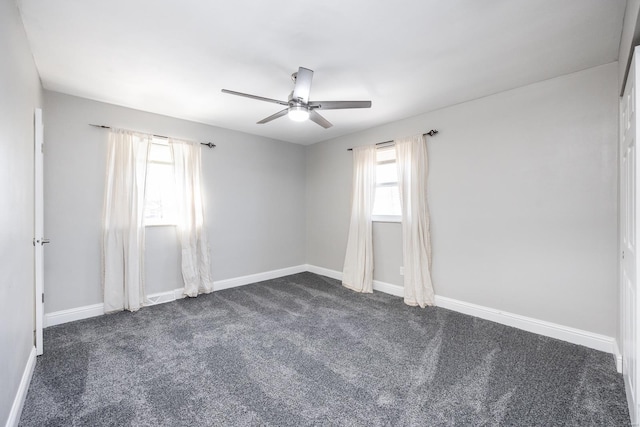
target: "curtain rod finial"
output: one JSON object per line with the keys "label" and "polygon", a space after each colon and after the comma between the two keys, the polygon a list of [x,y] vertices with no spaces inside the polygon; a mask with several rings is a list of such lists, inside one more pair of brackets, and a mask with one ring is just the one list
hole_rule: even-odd
{"label": "curtain rod finial", "polygon": [[434,129],[430,130],[430,131],[426,133],[426,135],[433,136],[439,132],[437,130],[433,130]]}

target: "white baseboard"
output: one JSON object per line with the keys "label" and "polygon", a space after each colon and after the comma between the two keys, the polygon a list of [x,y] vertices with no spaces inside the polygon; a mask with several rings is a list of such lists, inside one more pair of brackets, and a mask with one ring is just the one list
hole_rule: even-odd
{"label": "white baseboard", "polygon": [[[276,278],[307,271],[307,265],[300,265],[291,267],[223,280],[218,281],[214,281],[214,291],[227,289]],[[83,319],[99,316],[104,314],[104,305],[101,303],[44,314],[44,328]],[[178,288],[174,290],[147,295],[145,306],[167,303],[183,298],[183,288]]]}
{"label": "white baseboard", "polygon": [[[622,366],[622,359],[614,338],[582,330],[478,305],[436,295],[435,302],[437,306],[509,326],[591,348],[613,354],[616,360],[616,367],[620,373]],[[214,281],[214,291],[227,289],[307,271],[339,280],[342,280],[342,272],[307,264],[217,281]],[[51,326],[101,315],[104,313],[102,303],[88,306],[45,314],[45,327]],[[159,304],[174,301],[183,297],[181,288],[170,291],[148,295],[148,305]],[[374,280],[373,285],[374,290],[401,297],[405,294],[402,286]]]}
{"label": "white baseboard", "polygon": [[254,274],[228,279],[218,281],[214,281],[214,291],[217,291],[245,285],[295,274],[307,271],[306,265],[300,265],[291,267]]}
{"label": "white baseboard", "polygon": [[169,291],[151,294],[147,296],[145,302],[145,306],[149,306],[171,302],[185,297],[183,293],[184,288],[176,288],[176,289]]}
{"label": "white baseboard", "polygon": [[[295,274],[306,271],[306,265],[300,265],[266,272],[217,281],[213,283],[214,292],[222,290],[246,285],[289,275]],[[184,288],[177,288],[173,290],[165,292],[152,294],[147,296],[147,301],[145,305],[155,305],[174,301],[186,297],[183,293]]]}
{"label": "white baseboard", "polygon": [[[376,280],[373,280],[373,288],[374,290],[400,297],[404,297],[404,290],[403,286],[388,283]],[[342,272],[312,265],[306,264],[306,271],[332,278],[341,281],[342,279]]]}
{"label": "white baseboard", "polygon": [[6,423],[6,427],[17,427],[19,422],[25,400],[26,400],[28,390],[35,367],[36,359],[36,349],[34,346],[30,353],[15,397]]}
{"label": "white baseboard", "polygon": [[306,264],[306,271],[338,280],[342,281],[342,272],[312,265]]}
{"label": "white baseboard", "polygon": [[[70,322],[100,316],[104,314],[104,303],[89,305],[45,314],[44,319],[44,328]],[[171,291],[152,294],[148,295],[145,302],[145,306],[153,305],[170,302],[183,297],[182,294],[183,288],[179,288]]]}
{"label": "white baseboard", "polygon": [[404,287],[402,286],[374,280],[373,283],[373,289],[381,292],[404,298]]}
{"label": "white baseboard", "polygon": [[44,328],[70,322],[103,315],[104,313],[104,305],[101,303],[90,305],[44,314]]}
{"label": "white baseboard", "polygon": [[[622,371],[622,359],[615,338],[532,318],[511,313],[491,308],[436,295],[435,300],[435,305],[447,309],[524,330],[530,332],[576,344],[608,353],[613,354],[618,372]],[[402,286],[374,280],[372,289],[396,296],[403,297],[405,292]],[[314,273],[340,280],[342,279],[342,272],[312,265],[307,265],[307,270]]]}
{"label": "white baseboard", "polygon": [[615,355],[615,339],[607,336],[549,322],[515,314],[491,308],[461,301],[446,297],[436,296],[435,301],[437,306],[517,328],[530,332],[549,337],[580,345]]}

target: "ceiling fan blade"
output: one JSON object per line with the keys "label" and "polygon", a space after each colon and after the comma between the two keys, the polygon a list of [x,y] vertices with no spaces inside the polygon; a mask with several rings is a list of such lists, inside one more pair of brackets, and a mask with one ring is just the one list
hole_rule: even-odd
{"label": "ceiling fan blade", "polygon": [[285,109],[280,111],[276,113],[257,122],[257,124],[264,124],[287,114],[288,112],[288,108]]}
{"label": "ceiling fan blade", "polygon": [[299,67],[296,77],[295,87],[293,93],[293,99],[300,99],[304,104],[308,103],[313,75],[313,71],[303,67]]}
{"label": "ceiling fan blade", "polygon": [[371,108],[372,104],[371,101],[315,101],[310,103],[309,107],[315,109],[323,110],[338,109],[343,109],[366,108]]}
{"label": "ceiling fan blade", "polygon": [[309,112],[310,114],[309,119],[326,129],[332,127],[332,124],[322,116],[314,110],[310,110]]}
{"label": "ceiling fan blade", "polygon": [[281,105],[288,106],[288,102],[258,96],[229,90],[225,89],[222,89],[222,92],[225,93],[240,96],[258,100],[263,101],[280,104]]}

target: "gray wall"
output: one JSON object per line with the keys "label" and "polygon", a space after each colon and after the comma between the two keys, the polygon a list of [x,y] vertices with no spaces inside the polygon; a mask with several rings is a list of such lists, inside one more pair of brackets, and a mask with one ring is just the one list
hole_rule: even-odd
{"label": "gray wall", "polygon": [[[214,281],[305,264],[305,147],[288,143],[56,93],[45,91],[45,230],[52,243],[47,248],[45,259],[46,292],[47,296],[46,313],[102,302],[100,271],[101,250],[100,246],[107,131],[90,127],[89,122],[200,141],[212,141],[218,145],[212,151],[205,147],[202,154],[207,225],[211,245]],[[174,227],[148,227],[147,232],[146,275],[148,293],[167,291],[183,286],[179,268],[179,254]]]}
{"label": "gray wall", "polygon": [[18,10],[14,1],[1,1],[0,6],[0,54],[2,61],[0,68],[0,425],[5,425],[30,353],[33,347],[34,307],[33,248],[32,244],[34,220],[33,207],[33,138],[34,108],[41,104],[41,86],[22,25]]}
{"label": "gray wall", "polygon": [[[342,272],[348,226],[352,163],[348,147],[375,143],[436,128],[441,134],[427,140],[430,159],[429,194],[433,255],[433,276],[436,294],[610,336],[617,336],[617,92],[618,72],[617,63],[612,63],[403,120],[348,136],[312,145],[307,149],[307,263]],[[375,279],[401,285],[401,230],[399,224],[374,224]]]}

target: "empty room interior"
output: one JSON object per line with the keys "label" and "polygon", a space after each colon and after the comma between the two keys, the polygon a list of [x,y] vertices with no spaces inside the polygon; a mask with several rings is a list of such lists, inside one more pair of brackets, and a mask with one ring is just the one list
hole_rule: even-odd
{"label": "empty room interior", "polygon": [[187,426],[252,425],[473,426],[477,425],[606,426],[640,425],[640,296],[637,291],[638,179],[635,144],[640,0],[438,0],[297,2],[290,0],[217,2],[0,0],[0,389],[0,426]]}

